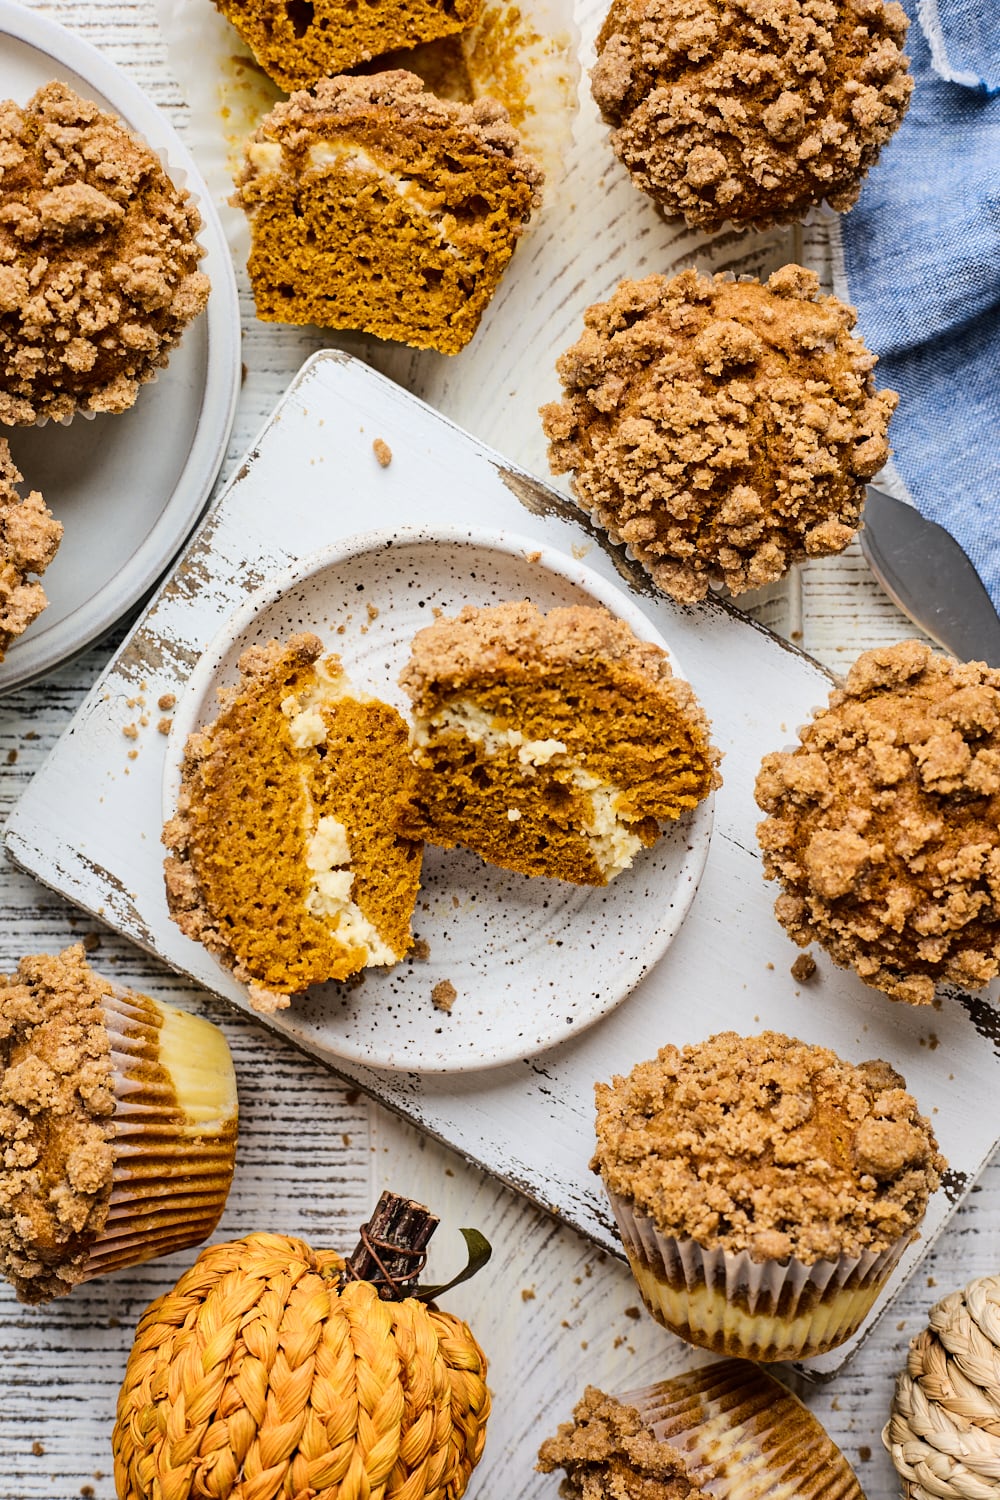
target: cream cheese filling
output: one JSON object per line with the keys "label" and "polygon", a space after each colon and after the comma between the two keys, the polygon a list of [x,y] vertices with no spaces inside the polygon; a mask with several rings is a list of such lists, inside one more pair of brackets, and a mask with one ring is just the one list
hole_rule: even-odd
{"label": "cream cheese filling", "polygon": [[[418,749],[425,748],[441,733],[457,731],[482,748],[488,758],[515,748],[519,763],[530,775],[530,770],[556,761],[570,784],[583,793],[588,802],[586,820],[576,831],[589,843],[590,851],[602,874],[609,879],[629,867],[644,843],[617,814],[617,805],[623,789],[612,782],[603,781],[569,756],[565,743],[557,739],[531,740],[515,728],[499,728],[495,719],[472,700],[455,699],[431,718],[418,720],[411,732],[411,746]],[[521,816],[515,809],[507,809],[507,819],[514,823]]]}
{"label": "cream cheese filling", "polygon": [[[355,872],[350,868],[351,854],[346,827],[331,815],[315,819],[307,778],[303,772],[302,784],[306,802],[305,828],[306,864],[312,876],[305,900],[306,911],[322,921],[336,919],[334,930],[337,940],[366,949],[365,966],[390,966],[400,958],[385,942],[380,933],[351,898]],[[346,697],[347,678],[341,673],[331,673],[322,661],[315,664],[315,680],[302,692],[290,694],[281,702],[281,711],[287,719],[292,746],[303,753],[325,742],[327,733],[322,709],[338,698]],[[366,695],[352,692],[350,696],[365,702]]]}
{"label": "cream cheese filling", "polygon": [[355,874],[350,867],[350,849],[346,828],[331,815],[318,818],[315,829],[307,844],[306,863],[313,876],[305,903],[310,914],[320,918],[337,918],[336,937],[346,943],[362,946],[367,950],[366,965],[387,966],[396,963],[398,956],[384,941],[376,928],[350,897]]}
{"label": "cream cheese filling", "polygon": [[[305,170],[319,172],[332,167],[376,178],[406,202],[411,211],[423,218],[432,226],[448,253],[457,258],[462,252],[451,240],[450,233],[455,227],[454,215],[437,208],[431,195],[416,182],[391,170],[359,144],[347,141],[326,140],[314,143],[306,152]],[[248,149],[248,158],[260,176],[280,172],[283,164],[283,148],[277,141],[254,142]]]}

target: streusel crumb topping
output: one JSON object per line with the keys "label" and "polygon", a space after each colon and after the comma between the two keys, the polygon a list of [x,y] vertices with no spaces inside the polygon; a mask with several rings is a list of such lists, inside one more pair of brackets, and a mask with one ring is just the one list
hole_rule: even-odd
{"label": "streusel crumb topping", "polygon": [[902,48],[908,25],[904,9],[891,0],[614,0],[597,42],[598,60],[592,74],[593,96],[612,130],[611,145],[638,185],[672,215],[683,214],[691,225],[715,228],[726,222],[759,227],[796,220],[822,199],[841,212],[856,202],[862,179],[902,120],[913,88]]}
{"label": "streusel crumb topping", "polygon": [[928,1121],[920,1114],[900,1075],[881,1059],[853,1065],[829,1050],[770,1031],[748,1039],[726,1031],[682,1050],[670,1045],[609,1085],[597,1084],[597,1147],[592,1166],[602,1174],[607,1188],[653,1219],[660,1232],[731,1252],[748,1251],[755,1261],[797,1259],[805,1264],[886,1249],[917,1227],[945,1164]]}
{"label": "streusel crumb topping", "polygon": [[560,1425],[557,1435],[541,1444],[537,1469],[546,1474],[562,1467],[567,1474],[560,1491],[566,1500],[685,1500],[699,1489],[690,1481],[682,1454],[667,1443],[657,1441],[634,1409],[590,1385],[574,1409],[573,1421]]}
{"label": "streusel crumb topping", "polygon": [[63,534],[63,526],[52,516],[39,492],[31,491],[22,499],[16,488],[22,477],[12,460],[8,443],[0,437],[0,662],[11,645],[41,613],[48,603],[43,587],[34,575],[42,574],[54,558]]}
{"label": "streusel crumb topping", "polygon": [[78,411],[121,412],[134,404],[141,384],[152,379],[189,322],[206,306],[209,278],[196,269],[202,250],[194,240],[202,221],[187,192],[174,186],[154,152],[116,118],[57,81],[40,88],[24,109],[12,100],[0,102],[0,423],[27,426],[42,418],[66,418]]}
{"label": "streusel crumb topping", "polygon": [[757,803],[770,816],[757,827],[767,876],[781,883],[775,914],[798,944],[820,943],[839,965],[854,968],[864,982],[899,1000],[929,1004],[940,981],[978,989],[1000,972],[1000,671],[978,663],[957,663],[915,640],[863,653],[854,664],[844,686],[801,732],[798,748],[765,756],[756,784]]}
{"label": "streusel crumb topping", "polygon": [[626,543],[662,589],[684,603],[704,598],[711,581],[722,581],[736,594],[779,578],[797,559],[842,551],[858,529],[866,482],[888,458],[887,427],[898,398],[893,391],[876,391],[871,372],[877,360],[852,333],[855,311],[832,296],[820,296],[816,274],[791,264],[774,273],[765,284],[687,271],[672,279],[657,275],[621,283],[610,299],[586,310],[584,335],[557,362],[565,399],[541,408],[552,471],[571,473],[574,497],[615,540]]}
{"label": "streusel crumb topping", "polygon": [[22,1301],[37,1302],[66,1291],[76,1281],[107,1216],[114,1160],[112,1115],[115,1107],[109,1037],[103,1021],[102,1003],[112,986],[89,970],[81,943],[56,956],[25,957],[14,974],[0,978],[0,1270],[12,1281]]}

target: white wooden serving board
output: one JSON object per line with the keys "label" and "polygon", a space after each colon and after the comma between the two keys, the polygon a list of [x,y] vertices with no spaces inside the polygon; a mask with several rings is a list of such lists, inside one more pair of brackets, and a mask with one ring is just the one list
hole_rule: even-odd
{"label": "white wooden serving board", "polygon": [[[268,578],[302,555],[359,531],[411,523],[509,528],[572,554],[629,591],[676,651],[709,714],[725,758],[708,865],[688,919],[664,958],[621,1007],[578,1038],[525,1061],[469,1076],[379,1072],[336,1057],[320,1018],[286,1010],[265,1023],[615,1254],[621,1251],[599,1181],[590,1171],[593,1082],[626,1070],[664,1043],[695,1041],[723,1028],[748,1033],[770,1026],[831,1047],[854,1061],[881,1055],[898,1067],[935,1126],[952,1171],[928,1212],[923,1243],[913,1247],[895,1277],[898,1286],[969,1186],[997,1142],[995,1099],[1000,1082],[996,1013],[988,1002],[955,995],[926,1011],[893,1004],[820,958],[820,971],[808,987],[796,984],[788,969],[796,954],[772,915],[773,890],[764,883],[755,841],[754,779],[763,753],[794,741],[795,729],[826,696],[830,682],[819,665],[720,603],[684,609],[670,603],[561,496],[467,435],[397,386],[342,353],[327,350],[306,363],[223,495],[17,805],[6,829],[7,848],[18,864],[169,964],[249,1012],[245,997],[199,946],[182,937],[167,915],[161,875],[161,791],[167,740],[158,730],[160,697],[178,693],[221,621]],[[392,464],[380,469],[371,450],[375,437],[390,444]],[[845,1357],[844,1349],[809,1366],[816,1374],[835,1370]]]}

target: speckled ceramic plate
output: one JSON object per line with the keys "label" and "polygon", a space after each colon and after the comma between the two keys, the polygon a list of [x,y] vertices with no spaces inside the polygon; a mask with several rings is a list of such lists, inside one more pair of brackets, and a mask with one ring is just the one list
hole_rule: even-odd
{"label": "speckled ceramic plate", "polygon": [[207,252],[201,263],[213,283],[207,311],[190,326],[157,379],[143,388],[129,412],[28,428],[1,428],[28,488],[38,489],[65,530],[62,545],[43,579],[49,606],[0,662],[0,694],[47,672],[97,639],[150,590],[184,542],[203,510],[226,452],[240,381],[240,323],[232,263],[215,210],[193,160],[164,116],[131,80],[87,42],[23,6],[0,0],[0,98],[25,103],[43,83],[57,79],[123,118],[162,157],[174,180],[186,186],[196,199],[204,223],[198,238]]}
{"label": "speckled ceramic plate", "polygon": [[[534,1054],[582,1031],[619,1004],[668,947],[690,906],[707,857],[712,821],[711,798],[672,828],[606,888],[595,889],[508,874],[463,851],[426,850],[414,931],[429,944],[429,959],[405,961],[391,970],[371,969],[360,986],[320,985],[293,1002],[297,1014],[322,1027],[324,1042],[337,1056],[381,1068],[434,1072],[491,1067]],[[164,817],[174,812],[185,737],[217,713],[216,688],[236,682],[238,657],[249,645],[313,629],[339,654],[353,683],[406,711],[409,703],[396,682],[415,632],[441,611],[528,597],[543,610],[569,603],[604,604],[644,639],[667,645],[631,600],[581,563],[514,534],[406,529],[363,534],[309,558],[256,595],[231,619],[197,665],[176,711],[165,771]],[[431,991],[444,979],[457,990],[450,1015],[433,1007]]]}

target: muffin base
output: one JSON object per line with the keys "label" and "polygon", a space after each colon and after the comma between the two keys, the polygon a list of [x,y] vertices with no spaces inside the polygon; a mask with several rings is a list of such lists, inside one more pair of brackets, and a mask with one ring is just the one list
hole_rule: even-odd
{"label": "muffin base", "polygon": [[791,1393],[763,1371],[738,1361],[723,1361],[618,1397],[623,1404],[634,1407],[658,1441],[665,1441],[682,1453],[691,1483],[709,1494],[751,1495],[754,1500],[864,1500],[863,1491],[849,1464],[814,1416]]}
{"label": "muffin base", "polygon": [[647,1309],[656,1320],[688,1342],[718,1353],[764,1362],[806,1358],[825,1353],[848,1339],[860,1326],[912,1236],[903,1235],[884,1251],[806,1264],[793,1257],[784,1262],[754,1262],[748,1253],[706,1249],[692,1241],[660,1234],[648,1217],[637,1212],[625,1201],[609,1193],[629,1263]]}
{"label": "muffin base", "polygon": [[107,1216],[82,1269],[83,1280],[198,1244],[214,1230],[224,1209],[233,1173],[237,1126],[237,1098],[232,1062],[222,1033],[210,1022],[137,994],[115,992],[104,999],[104,1018],[110,1041],[114,1093],[114,1168]]}

